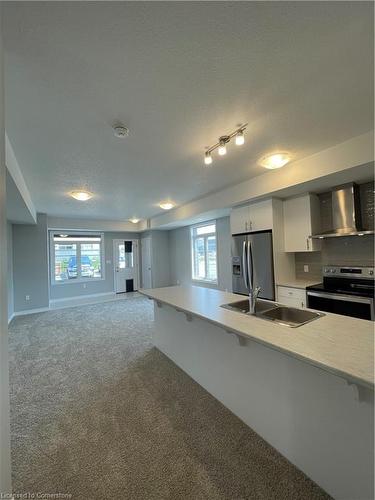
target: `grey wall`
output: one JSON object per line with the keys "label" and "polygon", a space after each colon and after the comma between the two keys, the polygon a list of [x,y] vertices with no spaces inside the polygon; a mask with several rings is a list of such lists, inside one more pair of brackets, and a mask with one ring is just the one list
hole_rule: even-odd
{"label": "grey wall", "polygon": [[[48,262],[47,219],[46,214],[37,214],[37,225],[13,225],[13,272],[14,294],[14,308],[16,312],[33,309],[45,308],[49,307],[48,280]],[[30,295],[30,300],[26,301],[25,296]]]}
{"label": "grey wall", "polygon": [[9,419],[9,384],[8,351],[8,331],[7,327],[8,323],[7,298],[7,235],[6,212],[6,183],[5,160],[5,152],[4,101],[3,70],[3,48],[1,35],[2,19],[2,13],[0,8],[0,465],[0,490],[3,494],[11,492],[10,430]]}
{"label": "grey wall", "polygon": [[8,319],[9,321],[14,312],[14,296],[13,273],[13,245],[12,224],[8,222],[7,225],[7,286],[8,294],[7,292],[8,302]]}
{"label": "grey wall", "polygon": [[[113,251],[113,239],[139,239],[139,233],[121,232],[104,232],[104,258],[105,266],[104,279],[91,282],[77,283],[72,282],[55,285],[50,284],[50,300],[67,298],[86,295],[113,292],[114,290],[114,274]],[[85,283],[86,288],[83,287]]]}
{"label": "grey wall", "polygon": [[[175,284],[188,285],[192,284],[191,253],[190,232],[190,226],[186,226],[169,232],[170,268],[170,278],[171,284]],[[218,285],[199,283],[199,286],[203,286],[231,291],[232,287],[231,268],[231,237],[229,217],[225,217],[216,220],[217,242],[218,266]]]}
{"label": "grey wall", "polygon": [[157,230],[151,232],[151,241],[152,263],[152,283],[154,288],[168,286],[171,284],[170,269],[170,258],[169,235],[169,231],[161,231]]}
{"label": "grey wall", "polygon": [[[322,248],[321,252],[303,253],[296,253],[295,259],[296,265],[296,278],[321,279],[321,275],[322,267],[327,264],[334,265],[347,265],[351,266],[360,265],[374,266],[374,239],[372,234],[359,237],[345,237],[333,238],[322,240]],[[309,272],[305,273],[303,269],[304,264],[309,266]]]}

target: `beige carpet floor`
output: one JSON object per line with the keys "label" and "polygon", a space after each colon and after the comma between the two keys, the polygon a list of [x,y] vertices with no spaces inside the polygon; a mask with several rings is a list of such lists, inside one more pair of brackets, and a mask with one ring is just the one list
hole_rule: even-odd
{"label": "beige carpet floor", "polygon": [[131,300],[117,301],[53,311],[13,319],[10,328],[11,421],[13,484],[15,492],[65,493],[74,500],[159,500],[164,499],[205,500],[274,499],[298,500],[329,499],[325,493],[167,358],[151,345],[151,335],[153,324],[152,303],[143,297]]}

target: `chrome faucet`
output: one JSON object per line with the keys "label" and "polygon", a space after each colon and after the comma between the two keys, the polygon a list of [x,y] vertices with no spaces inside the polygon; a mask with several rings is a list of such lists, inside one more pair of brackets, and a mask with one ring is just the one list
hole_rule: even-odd
{"label": "chrome faucet", "polygon": [[261,289],[260,287],[255,287],[255,289],[251,289],[249,292],[249,313],[250,315],[254,315],[256,312],[256,302]]}

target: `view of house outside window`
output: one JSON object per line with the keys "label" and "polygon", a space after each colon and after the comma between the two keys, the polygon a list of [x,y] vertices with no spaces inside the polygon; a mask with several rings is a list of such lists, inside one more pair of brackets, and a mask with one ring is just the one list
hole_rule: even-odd
{"label": "view of house outside window", "polygon": [[56,283],[60,283],[81,280],[102,279],[102,235],[53,234],[51,241],[53,248],[51,258],[53,267],[52,271],[52,275]]}
{"label": "view of house outside window", "polygon": [[192,276],[193,280],[205,281],[210,282],[217,283],[217,253],[216,230],[216,223],[209,223],[211,224],[196,226],[191,228],[192,256]]}

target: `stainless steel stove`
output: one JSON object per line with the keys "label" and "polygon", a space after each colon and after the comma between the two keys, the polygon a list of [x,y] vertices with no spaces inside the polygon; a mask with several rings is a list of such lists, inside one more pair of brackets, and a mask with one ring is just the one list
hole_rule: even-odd
{"label": "stainless steel stove", "polygon": [[307,287],[306,291],[307,295],[307,304],[309,308],[349,316],[370,320],[374,320],[374,267],[366,267],[358,266],[354,267],[336,266],[325,266],[323,269],[323,283]]}

